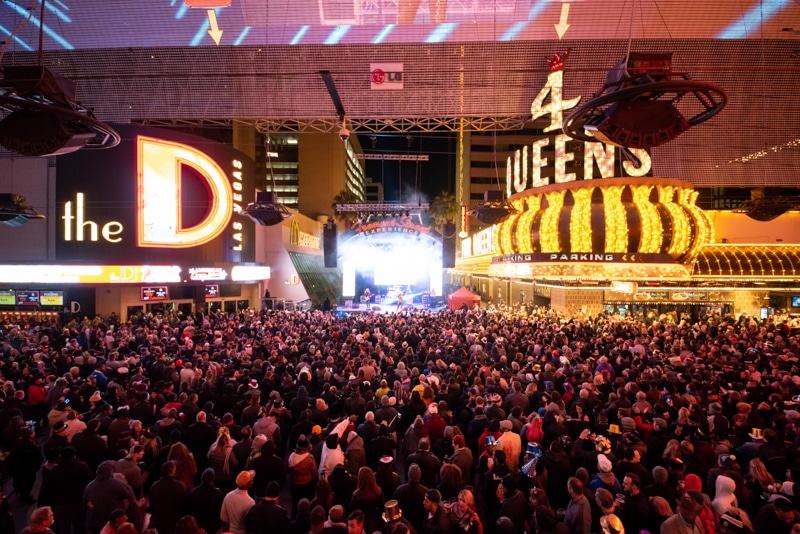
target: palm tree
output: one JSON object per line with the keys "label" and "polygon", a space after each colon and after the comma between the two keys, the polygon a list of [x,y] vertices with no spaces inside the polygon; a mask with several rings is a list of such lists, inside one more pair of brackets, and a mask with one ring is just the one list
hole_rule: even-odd
{"label": "palm tree", "polygon": [[447,221],[456,221],[460,214],[460,205],[456,197],[453,193],[446,192],[442,192],[431,202],[428,213],[429,219],[435,229],[441,231],[442,224]]}
{"label": "palm tree", "polygon": [[333,197],[332,207],[334,212],[334,216],[340,226],[349,229],[357,219],[357,213],[353,212],[336,212],[336,204],[355,204],[363,202],[358,196],[350,190],[346,189],[342,189],[338,194]]}

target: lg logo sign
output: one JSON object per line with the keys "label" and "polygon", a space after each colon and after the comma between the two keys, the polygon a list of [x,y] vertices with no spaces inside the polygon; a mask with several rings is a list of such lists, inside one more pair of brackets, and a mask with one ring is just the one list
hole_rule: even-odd
{"label": "lg logo sign", "polygon": [[[170,248],[187,248],[199,246],[212,241],[228,228],[232,215],[240,210],[243,199],[242,192],[242,163],[234,159],[232,175],[229,179],[219,165],[205,154],[194,148],[183,144],[139,135],[136,144],[137,172],[136,201],[136,246],[141,247]],[[104,241],[110,243],[120,243],[125,229],[123,224],[117,220],[103,221],[88,220],[85,214],[86,192],[77,192],[74,203],[71,199],[65,203],[62,217],[64,241]],[[191,168],[202,180],[208,191],[208,208],[204,219],[190,227],[183,227],[181,223],[181,171],[187,167]],[[242,233],[242,222],[235,222],[232,226],[232,237],[241,251]]]}

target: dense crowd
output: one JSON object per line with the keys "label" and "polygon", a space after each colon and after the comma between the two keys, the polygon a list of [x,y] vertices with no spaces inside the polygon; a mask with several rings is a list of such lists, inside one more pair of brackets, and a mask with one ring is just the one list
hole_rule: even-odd
{"label": "dense crowd", "polygon": [[51,324],[32,319],[0,325],[2,475],[15,493],[0,500],[0,534],[16,534],[24,525],[15,525],[11,507],[31,506],[30,520],[23,531],[65,534],[217,534],[353,534],[694,533],[800,533],[800,455],[797,448],[800,435],[798,341],[785,321],[711,315],[694,321],[669,315],[566,317],[545,308],[524,307],[514,310],[411,311],[342,315],[320,312],[271,311],[184,316],[170,312],[123,322],[116,317]]}

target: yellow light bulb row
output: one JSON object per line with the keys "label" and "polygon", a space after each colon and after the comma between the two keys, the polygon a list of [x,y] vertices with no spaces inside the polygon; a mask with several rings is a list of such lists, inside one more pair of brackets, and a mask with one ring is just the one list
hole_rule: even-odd
{"label": "yellow light bulb row", "polygon": [[491,237],[492,247],[492,252],[496,254],[502,254],[503,252],[500,245],[500,234],[501,228],[504,223],[502,222],[492,226],[492,233]]}
{"label": "yellow light bulb row", "polygon": [[688,251],[691,234],[691,226],[685,211],[679,206],[674,203],[675,188],[671,186],[657,186],[659,201],[669,213],[672,222],[672,238],[671,243],[668,249],[668,253],[674,255],[681,255]]}
{"label": "yellow light bulb row", "polygon": [[534,218],[541,207],[541,198],[537,195],[532,195],[526,199],[527,203],[527,210],[521,216],[517,224],[516,233],[516,240],[519,253],[533,253],[534,249],[532,235],[532,224]]}
{"label": "yellow light bulb row", "polygon": [[592,252],[591,198],[594,188],[587,187],[573,192],[574,204],[570,216],[570,243],[572,252]]}
{"label": "yellow light bulb row", "polygon": [[657,210],[649,200],[650,191],[652,190],[652,185],[641,185],[632,187],[633,201],[640,214],[641,224],[641,235],[638,253],[659,253],[663,239],[663,230],[660,218]]}
{"label": "yellow light bulb row", "polygon": [[628,242],[628,229],[626,211],[622,203],[621,198],[623,186],[614,186],[603,189],[605,216],[605,251],[611,253],[620,253],[627,252]]}
{"label": "yellow light bulb row", "polygon": [[510,203],[518,211],[505,219],[499,229],[500,237],[500,247],[504,254],[514,253],[514,249],[512,241],[513,230],[517,221],[521,215],[524,206],[524,202],[522,199],[518,199]]}
{"label": "yellow light bulb row", "polygon": [[559,241],[558,223],[563,205],[566,191],[557,191],[546,194],[546,197],[549,205],[542,216],[540,227],[540,235],[541,251],[547,253],[552,253],[561,252]]}
{"label": "yellow light bulb row", "polygon": [[690,212],[694,220],[697,236],[688,252],[689,258],[694,258],[701,247],[714,241],[714,228],[710,220],[704,211],[697,207],[696,202],[699,192],[692,189],[682,188],[678,192],[680,205]]}

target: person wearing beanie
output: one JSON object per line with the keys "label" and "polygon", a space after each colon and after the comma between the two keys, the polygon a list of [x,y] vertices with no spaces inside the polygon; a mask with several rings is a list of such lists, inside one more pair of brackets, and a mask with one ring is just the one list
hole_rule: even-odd
{"label": "person wearing beanie", "polygon": [[450,521],[445,510],[442,505],[442,500],[441,495],[437,489],[429,489],[425,494],[423,501],[423,506],[428,515],[419,534],[449,534],[451,529],[450,525]]}
{"label": "person wearing beanie", "polygon": [[616,495],[622,493],[622,485],[612,471],[613,467],[612,463],[606,455],[600,454],[597,458],[597,469],[598,471],[595,479],[590,482],[590,489],[596,492],[600,488],[605,488],[613,494]]}
{"label": "person wearing beanie", "polygon": [[249,490],[252,486],[255,475],[255,471],[242,471],[237,475],[235,480],[236,488],[227,494],[224,499],[220,513],[220,518],[223,523],[222,528],[234,534],[247,534],[247,530],[245,522],[246,514],[255,503],[254,499],[249,494]]}
{"label": "person wearing beanie", "polygon": [[[252,488],[252,493],[257,497],[263,497],[269,483],[275,480],[282,489],[286,479],[287,471],[286,465],[276,454],[274,441],[266,440],[261,447],[261,452],[258,457],[250,459],[247,464],[246,469],[253,470],[256,474]],[[255,441],[259,441],[259,436],[257,436]]]}
{"label": "person wearing beanie", "polygon": [[215,476],[214,469],[209,467],[202,472],[200,485],[191,490],[187,499],[187,513],[195,518],[199,526],[207,532],[218,532],[221,526],[220,513],[225,495],[222,491],[215,486]]}
{"label": "person wearing beanie", "polygon": [[278,504],[281,487],[276,481],[272,481],[266,486],[264,497],[257,500],[256,504],[248,511],[245,517],[245,524],[248,532],[255,534],[263,534],[270,533],[283,534],[287,529],[290,523],[288,512]]}
{"label": "person wearing beanie", "polygon": [[351,475],[356,476],[360,468],[367,465],[366,453],[363,439],[358,435],[356,431],[350,431],[347,436],[347,445],[345,455],[345,465],[348,471]]}
{"label": "person wearing beanie", "polygon": [[716,518],[710,504],[708,497],[702,493],[702,483],[700,478],[694,474],[687,474],[684,480],[684,488],[686,493],[693,493],[697,495],[703,500],[697,517],[707,532],[713,532],[714,525],[716,524]]}

